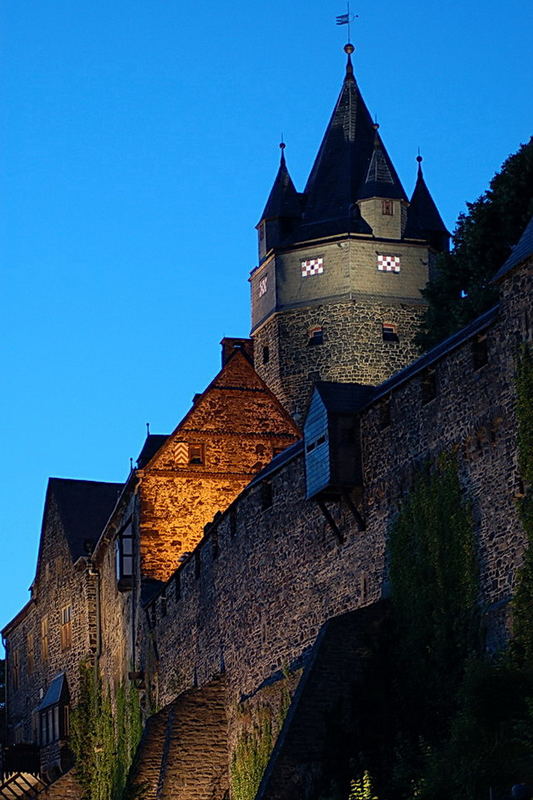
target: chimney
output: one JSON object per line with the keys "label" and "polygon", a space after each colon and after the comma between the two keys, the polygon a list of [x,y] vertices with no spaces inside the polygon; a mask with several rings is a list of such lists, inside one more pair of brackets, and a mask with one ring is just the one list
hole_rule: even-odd
{"label": "chimney", "polygon": [[253,343],[252,339],[246,338],[241,338],[225,337],[221,340],[222,354],[222,367],[224,367],[233,353],[237,350],[244,352],[244,353],[253,365]]}

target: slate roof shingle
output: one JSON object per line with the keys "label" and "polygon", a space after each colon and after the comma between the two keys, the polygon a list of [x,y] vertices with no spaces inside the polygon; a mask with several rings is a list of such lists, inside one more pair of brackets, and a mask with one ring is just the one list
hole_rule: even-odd
{"label": "slate roof shingle", "polygon": [[74,562],[80,557],[85,556],[96,543],[115,506],[123,486],[123,483],[112,483],[70,479],[50,478],[48,490],[55,499],[73,561]]}

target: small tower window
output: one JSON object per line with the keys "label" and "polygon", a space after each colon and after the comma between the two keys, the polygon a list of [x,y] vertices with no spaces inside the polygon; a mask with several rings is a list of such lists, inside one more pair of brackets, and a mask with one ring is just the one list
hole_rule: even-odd
{"label": "small tower window", "polygon": [[264,346],[262,352],[263,364],[265,365],[269,363],[270,357],[270,350],[269,346]]}
{"label": "small tower window", "polygon": [[488,359],[487,334],[477,334],[472,343],[472,352],[473,366],[474,370],[478,370],[488,363]]}
{"label": "small tower window", "polygon": [[388,199],[383,199],[382,202],[382,215],[392,216],[393,214],[393,204],[392,200]]}
{"label": "small tower window", "polygon": [[189,444],[188,449],[188,461],[189,465],[202,465],[205,463],[205,459],[204,444]]}
{"label": "small tower window", "polygon": [[397,326],[393,324],[389,323],[382,323],[382,335],[383,341],[388,342],[399,342],[399,339],[397,331]]}
{"label": "small tower window", "polygon": [[308,335],[308,345],[311,346],[322,345],[324,341],[324,333],[322,327],[314,327],[309,330]]}
{"label": "small tower window", "polygon": [[421,386],[421,396],[422,404],[425,405],[435,398],[437,393],[437,389],[436,372],[434,368],[427,368],[422,375]]}
{"label": "small tower window", "polygon": [[265,235],[265,227],[264,222],[262,222],[259,227],[259,239],[261,243],[264,239]]}

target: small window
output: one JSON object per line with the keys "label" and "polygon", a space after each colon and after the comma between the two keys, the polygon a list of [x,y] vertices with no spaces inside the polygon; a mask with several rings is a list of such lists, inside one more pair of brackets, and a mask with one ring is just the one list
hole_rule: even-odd
{"label": "small window", "polygon": [[268,364],[270,359],[270,350],[268,346],[264,346],[262,352],[263,364]]}
{"label": "small window", "polygon": [[322,327],[314,327],[309,330],[308,337],[308,345],[311,346],[322,345],[324,341],[324,333]]}
{"label": "small window", "polygon": [[383,199],[382,202],[382,215],[392,216],[393,214],[393,204],[392,200],[388,199]]}
{"label": "small window", "polygon": [[399,342],[399,339],[397,331],[397,326],[391,323],[382,323],[382,335],[383,341],[388,342]]}
{"label": "small window", "polygon": [[487,334],[477,334],[472,343],[472,349],[473,367],[475,371],[479,369],[488,363],[488,359]]}
{"label": "small window", "polygon": [[204,446],[203,444],[188,444],[188,461],[189,465],[203,465],[205,461]]}
{"label": "small window", "polygon": [[259,239],[261,243],[264,239],[265,233],[265,227],[264,222],[262,222],[259,227]]}
{"label": "small window", "polygon": [[119,591],[123,591],[132,588],[133,580],[133,563],[134,559],[133,548],[133,529],[130,522],[119,534],[115,541],[116,577]]}
{"label": "small window", "polygon": [[66,650],[70,648],[72,643],[72,609],[70,605],[61,608],[61,621],[60,632],[61,650]]}
{"label": "small window", "polygon": [[49,656],[49,652],[48,617],[44,616],[41,620],[40,628],[41,650],[41,658],[43,661],[47,661]]}
{"label": "small window", "polygon": [[379,429],[383,430],[390,426],[391,422],[391,399],[390,394],[380,402],[379,407]]}
{"label": "small window", "polygon": [[270,482],[266,481],[261,484],[261,509],[265,510],[271,507],[273,503],[273,495],[272,486]]}
{"label": "small window", "polygon": [[427,404],[436,397],[437,389],[436,372],[434,368],[427,368],[422,375],[421,384],[421,394],[422,404]]}

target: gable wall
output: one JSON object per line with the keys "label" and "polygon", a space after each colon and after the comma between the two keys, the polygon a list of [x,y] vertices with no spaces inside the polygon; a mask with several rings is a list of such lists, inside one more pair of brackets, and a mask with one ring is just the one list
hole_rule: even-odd
{"label": "gable wall", "polygon": [[[19,690],[14,691],[11,678],[8,689],[9,705],[9,722],[8,743],[14,742],[15,728],[19,722],[23,723],[23,741],[33,742],[32,714],[52,679],[60,672],[66,672],[71,698],[76,699],[79,680],[79,662],[94,653],[95,645],[94,593],[95,589],[93,579],[88,575],[83,558],[74,566],[63,532],[62,523],[52,496],[47,505],[46,523],[42,536],[38,574],[33,590],[34,603],[26,617],[10,631],[7,638],[10,668],[13,662],[13,650],[17,649],[20,666]],[[72,646],[65,650],[61,649],[60,632],[61,608],[70,604],[72,608]],[[48,619],[48,659],[43,659],[41,649],[41,621],[45,615]],[[28,673],[29,641],[33,642],[33,669]]]}

